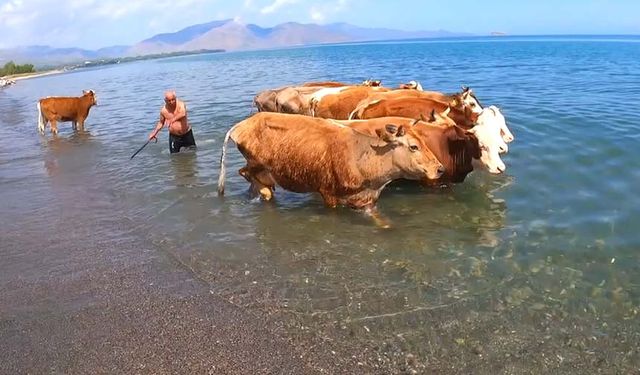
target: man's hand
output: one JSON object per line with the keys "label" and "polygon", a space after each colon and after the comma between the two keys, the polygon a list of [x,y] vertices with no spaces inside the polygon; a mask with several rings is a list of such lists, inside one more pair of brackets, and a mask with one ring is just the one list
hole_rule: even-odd
{"label": "man's hand", "polygon": [[149,135],[148,140],[150,141],[155,139],[155,142],[157,142],[157,135],[158,131],[154,129]]}

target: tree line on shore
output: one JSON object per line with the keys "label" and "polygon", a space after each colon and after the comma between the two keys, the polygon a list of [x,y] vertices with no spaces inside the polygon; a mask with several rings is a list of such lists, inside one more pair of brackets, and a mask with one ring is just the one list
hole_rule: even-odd
{"label": "tree line on shore", "polygon": [[35,72],[34,64],[27,64],[17,65],[12,61],[8,61],[0,70],[0,76],[4,76],[18,74]]}

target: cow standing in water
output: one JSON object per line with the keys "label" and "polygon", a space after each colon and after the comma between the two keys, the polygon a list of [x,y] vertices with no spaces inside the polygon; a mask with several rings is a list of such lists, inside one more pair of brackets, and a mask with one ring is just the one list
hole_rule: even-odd
{"label": "cow standing in water", "polygon": [[224,192],[225,170],[224,165],[227,141],[232,138],[248,164],[240,170],[240,174],[251,183],[253,189],[259,191],[263,199],[270,200],[276,184],[287,190],[300,193],[319,192],[328,207],[343,205],[364,210],[380,223],[375,210],[375,205],[383,188],[391,181],[400,178],[416,180],[439,178],[444,171],[442,165],[420,138],[415,135],[411,127],[386,123],[374,131],[375,136],[362,133],[345,126],[338,126],[330,120],[278,113],[260,112],[234,125],[226,134],[223,146],[218,191],[221,196]]}
{"label": "cow standing in water", "polygon": [[39,100],[37,105],[38,113],[38,129],[41,134],[44,134],[47,122],[51,123],[51,134],[58,134],[57,121],[65,122],[71,121],[74,130],[84,130],[84,123],[89,114],[90,109],[93,105],[97,105],[97,99],[94,90],[83,90],[83,95],[79,97],[48,97]]}

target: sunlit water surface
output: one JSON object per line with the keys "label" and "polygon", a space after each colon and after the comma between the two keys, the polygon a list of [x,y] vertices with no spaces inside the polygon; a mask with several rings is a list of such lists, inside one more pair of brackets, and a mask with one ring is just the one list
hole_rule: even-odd
{"label": "sunlit water surface", "polygon": [[[639,128],[634,104],[640,93],[640,44],[635,40],[506,39],[343,45],[269,51],[214,54],[138,62],[27,80],[0,91],[0,190],[2,195],[0,223],[6,232],[27,237],[34,231],[52,231],[50,239],[74,234],[53,232],[57,220],[76,220],[78,224],[106,220],[127,220],[135,234],[152,240],[159,250],[177,259],[220,294],[242,294],[257,284],[268,287],[277,302],[307,325],[366,328],[375,343],[400,334],[417,337],[413,345],[419,349],[429,325],[416,319],[422,312],[451,308],[464,301],[482,315],[510,309],[515,324],[527,325],[542,316],[576,317],[607,334],[607,326],[636,320],[640,301],[640,201],[637,196],[640,183]],[[502,109],[516,138],[506,156],[507,174],[496,176],[475,170],[464,183],[449,189],[429,190],[409,185],[392,185],[385,190],[377,207],[394,225],[389,231],[376,228],[368,218],[346,208],[326,209],[317,195],[299,195],[278,190],[276,202],[265,203],[249,198],[246,181],[235,173],[244,161],[232,144],[228,158],[227,195],[222,199],[215,194],[222,140],[227,129],[253,112],[252,99],[259,90],[315,80],[360,81],[367,78],[381,79],[389,87],[415,78],[427,89],[454,93],[463,84],[473,88],[483,105],[496,104]],[[36,132],[36,99],[50,95],[76,95],[89,87],[97,92],[99,105],[91,110],[84,134],[73,134],[69,123],[62,124],[59,137],[41,136]],[[143,143],[158,117],[163,90],[173,87],[187,104],[198,151],[169,155],[166,134],[130,161],[130,155]],[[31,275],[49,272],[50,262],[22,265]],[[219,269],[229,270],[222,278]]]}

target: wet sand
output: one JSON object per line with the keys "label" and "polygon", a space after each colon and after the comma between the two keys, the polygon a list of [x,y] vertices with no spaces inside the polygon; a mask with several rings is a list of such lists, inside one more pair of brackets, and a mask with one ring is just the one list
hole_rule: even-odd
{"label": "wet sand", "polygon": [[[6,255],[0,266],[5,282],[0,292],[0,373],[151,373],[155,374],[184,373],[246,374],[287,373],[334,373],[346,371],[344,361],[337,361],[323,349],[289,339],[281,325],[268,314],[239,307],[211,293],[206,285],[168,257],[154,252],[152,244],[142,242],[131,236],[116,242],[90,240],[92,228],[78,228],[68,222],[58,224],[56,229],[70,234],[66,240],[47,240],[47,233],[39,233],[35,230],[28,235],[2,232],[2,253]],[[49,263],[50,273],[38,275],[29,272],[29,264]]]}
{"label": "wet sand", "polygon": [[[200,279],[180,260],[159,251],[148,241],[142,240],[129,230],[131,223],[99,220],[87,225],[74,225],[72,220],[62,220],[55,225],[56,232],[68,235],[51,237],[35,228],[25,228],[20,232],[2,230],[2,252],[5,256],[0,266],[4,282],[0,295],[0,373],[140,373],[159,374],[192,373],[233,374],[349,374],[357,373],[398,374],[436,373],[449,374],[483,373],[533,374],[551,370],[555,373],[630,373],[638,359],[638,339],[623,325],[613,328],[617,335],[598,337],[591,335],[597,328],[570,316],[531,317],[531,325],[516,324],[521,311],[506,309],[498,300],[491,314],[478,314],[476,302],[462,300],[458,303],[412,312],[410,321],[403,321],[406,316],[383,316],[338,324],[326,319],[317,319],[310,324],[308,317],[299,317],[282,306],[269,289],[261,286],[232,293],[215,292],[209,287],[217,279],[242,278],[220,264],[206,280]],[[383,326],[394,322],[416,327],[394,337],[375,339]],[[29,267],[42,268],[45,262],[50,272],[44,274],[29,273]],[[411,347],[416,339],[428,343],[426,351]]]}

